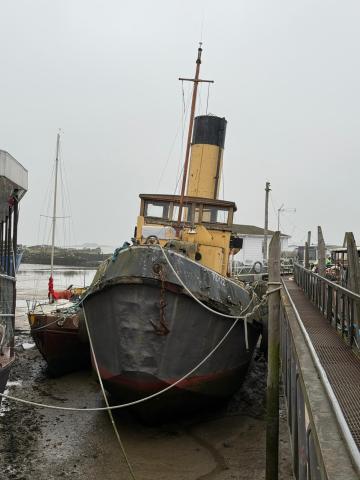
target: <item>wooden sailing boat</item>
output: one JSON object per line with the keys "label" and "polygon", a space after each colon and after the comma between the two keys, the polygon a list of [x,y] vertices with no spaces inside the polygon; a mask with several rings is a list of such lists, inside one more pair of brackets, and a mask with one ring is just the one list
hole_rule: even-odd
{"label": "wooden sailing boat", "polygon": [[57,203],[58,172],[59,162],[60,136],[58,132],[57,137],[55,168],[55,178],[52,223],[52,236],[50,270],[50,275],[48,285],[48,303],[37,303],[28,313],[32,336],[37,346],[47,363],[49,372],[53,375],[59,375],[90,366],[90,354],[86,331],[82,326],[83,314],[78,302],[85,289],[79,288],[69,288],[65,290],[54,290],[54,262]]}
{"label": "wooden sailing boat", "polygon": [[[199,79],[202,49],[200,44],[196,64],[190,120],[181,195],[142,194],[140,208],[133,245],[126,246],[99,272],[84,301],[84,307],[100,373],[105,386],[112,395],[123,401],[132,401],[157,392],[177,381],[202,361],[217,345],[235,321],[218,315],[240,316],[252,306],[249,292],[229,278],[229,259],[234,240],[232,233],[233,214],[236,209],[235,203],[218,199],[226,125],[225,118],[208,115],[195,117],[196,96]],[[261,331],[261,319],[252,314],[246,329],[243,321],[238,322],[222,346],[190,376],[159,397],[136,407],[144,417],[174,415],[180,411],[201,408],[225,399],[237,390],[245,375]]]}

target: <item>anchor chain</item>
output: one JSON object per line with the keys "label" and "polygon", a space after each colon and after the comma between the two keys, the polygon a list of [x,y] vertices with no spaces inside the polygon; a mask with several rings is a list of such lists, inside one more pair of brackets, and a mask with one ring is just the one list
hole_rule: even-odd
{"label": "anchor chain", "polygon": [[167,305],[165,297],[166,290],[165,287],[165,274],[162,265],[158,265],[156,270],[156,272],[160,278],[161,283],[160,294],[160,300],[159,304],[160,308],[160,318],[158,326],[151,319],[150,321],[157,335],[163,336],[167,335],[170,331],[166,324],[165,309]]}

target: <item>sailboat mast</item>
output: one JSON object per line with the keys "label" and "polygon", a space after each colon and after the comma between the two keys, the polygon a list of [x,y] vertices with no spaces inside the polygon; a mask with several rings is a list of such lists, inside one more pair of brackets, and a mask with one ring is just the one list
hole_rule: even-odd
{"label": "sailboat mast", "polygon": [[55,169],[55,174],[54,197],[53,205],[52,228],[52,234],[51,257],[51,269],[50,276],[52,279],[53,275],[54,259],[55,239],[56,219],[57,197],[57,179],[58,173],[59,155],[60,137],[60,133],[58,133],[57,136],[56,154]]}

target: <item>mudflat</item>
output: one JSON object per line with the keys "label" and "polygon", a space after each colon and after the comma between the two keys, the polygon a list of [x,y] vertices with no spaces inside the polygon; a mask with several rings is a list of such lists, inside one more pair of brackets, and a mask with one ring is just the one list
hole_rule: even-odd
{"label": "mudflat", "polygon": [[[262,355],[257,352],[244,384],[227,405],[217,411],[205,412],[162,425],[148,426],[143,424],[127,410],[116,411],[115,420],[137,480],[181,480],[230,479],[259,480],[264,478],[265,468],[265,405],[266,363]],[[107,412],[68,412],[39,408],[4,400],[0,415],[0,454],[1,478],[5,480],[45,480],[69,478],[73,480],[100,480],[132,479],[114,434]],[[78,372],[58,378],[50,378],[46,372],[46,365],[36,348],[24,349],[32,341],[22,321],[22,330],[16,333],[17,360],[13,369],[7,391],[12,395],[46,404],[77,407],[104,406],[102,395],[94,374],[89,371]],[[280,479],[287,480],[292,479],[291,458],[285,413],[282,409],[280,419]]]}

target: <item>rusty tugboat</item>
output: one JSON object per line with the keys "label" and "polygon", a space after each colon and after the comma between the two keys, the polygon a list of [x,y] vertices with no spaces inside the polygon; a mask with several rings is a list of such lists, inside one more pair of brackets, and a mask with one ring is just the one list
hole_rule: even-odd
{"label": "rusty tugboat", "polygon": [[[153,394],[180,380],[197,365],[202,364],[181,382],[157,397],[133,407],[145,419],[168,416],[210,406],[228,398],[238,389],[246,373],[262,328],[260,315],[254,313],[245,321],[235,319],[252,310],[256,302],[247,289],[230,278],[230,258],[236,246],[236,238],[232,234],[233,215],[236,210],[235,202],[218,200],[226,126],[226,119],[210,115],[194,117],[198,84],[203,81],[199,79],[202,49],[200,44],[197,55],[190,119],[181,191],[180,195],[141,194],[140,214],[138,218],[132,245],[126,244],[104,263],[97,273],[84,300],[85,315],[100,374],[105,387],[116,401],[130,402]],[[220,348],[216,347],[235,322],[235,326]]]}

